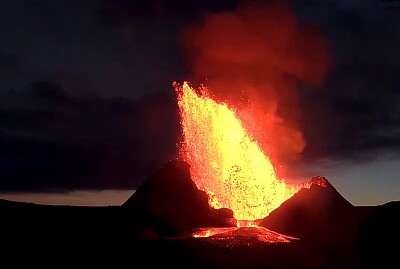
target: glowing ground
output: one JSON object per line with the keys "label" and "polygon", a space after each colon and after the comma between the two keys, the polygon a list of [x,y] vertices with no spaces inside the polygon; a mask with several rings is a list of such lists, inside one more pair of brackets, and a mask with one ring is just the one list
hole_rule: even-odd
{"label": "glowing ground", "polygon": [[295,240],[300,240],[294,237],[284,235],[259,226],[254,226],[252,227],[234,227],[218,228],[214,227],[210,228],[201,228],[194,232],[192,236],[195,238],[203,238],[210,242],[220,245],[226,245],[224,246],[235,245],[241,245],[245,244],[250,246],[261,242],[266,243],[289,243]]}

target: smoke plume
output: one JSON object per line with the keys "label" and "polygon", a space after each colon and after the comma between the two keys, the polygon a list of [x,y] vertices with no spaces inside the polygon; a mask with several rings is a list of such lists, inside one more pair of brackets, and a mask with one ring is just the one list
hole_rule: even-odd
{"label": "smoke plume", "polygon": [[201,19],[186,27],[181,36],[182,45],[195,83],[201,83],[210,88],[216,98],[237,109],[240,118],[250,133],[260,144],[263,150],[269,155],[280,176],[285,177],[286,166],[300,158],[305,145],[301,124],[301,114],[298,97],[298,86],[302,84],[311,85],[315,87],[321,86],[326,76],[330,63],[327,40],[316,27],[300,23],[295,17],[288,4],[279,1],[260,4],[259,2],[245,1],[238,5],[236,10],[205,15]]}

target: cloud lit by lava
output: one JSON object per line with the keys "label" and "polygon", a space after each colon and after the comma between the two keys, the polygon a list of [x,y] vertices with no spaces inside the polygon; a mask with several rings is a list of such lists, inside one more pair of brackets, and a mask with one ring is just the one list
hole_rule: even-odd
{"label": "cloud lit by lava", "polygon": [[193,76],[193,82],[208,86],[217,100],[224,101],[240,109],[238,115],[241,119],[245,127],[252,130],[251,135],[260,145],[263,151],[269,154],[279,176],[285,177],[290,162],[298,159],[306,144],[302,131],[302,114],[300,108],[298,96],[298,86],[302,84],[311,85],[317,87],[322,85],[330,65],[329,46],[327,40],[316,27],[299,22],[294,15],[288,4],[278,1],[267,4],[253,1],[244,1],[238,5],[235,11],[228,11],[206,15],[196,22],[186,27],[181,37],[181,43]]}

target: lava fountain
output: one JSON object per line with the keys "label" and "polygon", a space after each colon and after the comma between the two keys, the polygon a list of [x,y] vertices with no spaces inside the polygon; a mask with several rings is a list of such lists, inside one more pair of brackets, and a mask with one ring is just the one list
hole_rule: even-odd
{"label": "lava fountain", "polygon": [[250,222],[240,222],[250,225],[251,221],[264,218],[271,212],[296,193],[301,187],[290,185],[279,179],[269,158],[261,149],[257,142],[253,140],[249,134],[250,130],[246,130],[243,126],[241,120],[237,117],[235,109],[230,107],[225,103],[213,100],[207,88],[203,87],[199,89],[199,94],[186,82],[182,84],[173,83],[178,96],[178,102],[183,138],[180,150],[181,157],[190,164],[191,177],[199,189],[206,191],[209,196],[209,204],[215,208],[228,208],[232,210],[236,219]]}

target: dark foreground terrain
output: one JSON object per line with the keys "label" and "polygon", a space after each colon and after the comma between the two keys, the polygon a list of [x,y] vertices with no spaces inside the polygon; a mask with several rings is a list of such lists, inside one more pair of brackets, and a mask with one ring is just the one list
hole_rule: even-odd
{"label": "dark foreground terrain", "polygon": [[3,262],[10,261],[16,266],[40,266],[60,264],[78,266],[84,265],[99,266],[109,264],[116,268],[128,266],[134,268],[312,268],[399,268],[396,243],[399,238],[398,227],[387,222],[381,222],[380,218],[389,218],[393,212],[399,212],[400,204],[394,203],[375,208],[368,223],[364,227],[359,241],[361,247],[350,252],[345,245],[342,251],[336,247],[332,249],[314,246],[303,240],[294,240],[290,243],[265,243],[250,235],[242,234],[223,237],[193,238],[186,236],[179,238],[151,238],[152,235],[140,237],[132,233],[130,223],[137,221],[122,207],[93,208],[53,207],[16,204],[1,201],[2,220],[1,237],[2,246],[1,255]]}
{"label": "dark foreground terrain", "polygon": [[[49,206],[0,200],[0,239],[1,245],[0,256],[2,264],[10,262],[15,267],[22,266],[37,267],[50,266],[54,267],[109,266],[113,268],[280,268],[400,268],[399,255],[400,229],[400,201],[372,207],[355,207],[345,199],[323,178],[313,178],[310,187],[301,190],[260,222],[262,229],[250,228],[235,229],[236,223],[229,208],[216,210],[209,207],[205,193],[198,190],[190,179],[187,164],[174,162],[166,165],[149,177],[123,206],[93,207]],[[229,232],[201,238],[192,238],[192,233],[211,226]],[[287,240],[291,243],[272,243],[260,239],[260,234]],[[268,230],[275,231],[288,237],[281,236]]]}

